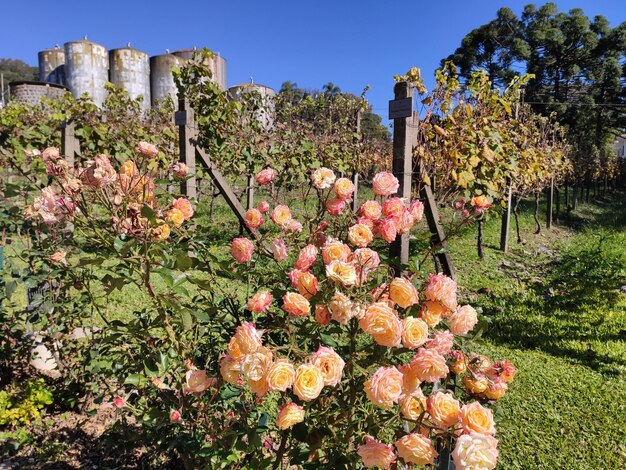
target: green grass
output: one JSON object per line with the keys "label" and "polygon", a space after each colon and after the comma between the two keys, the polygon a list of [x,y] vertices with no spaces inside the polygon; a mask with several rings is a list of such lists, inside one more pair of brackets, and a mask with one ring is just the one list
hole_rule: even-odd
{"label": "green grass", "polygon": [[513,237],[509,254],[494,250],[499,241],[500,220],[491,220],[486,223],[485,237],[488,248],[485,260],[479,260],[476,254],[474,228],[451,242],[451,249],[459,274],[464,300],[483,308],[483,313],[491,322],[480,349],[495,359],[508,358],[518,366],[519,373],[499,407],[497,418],[502,468],[626,469],[626,296],[618,290],[626,281],[626,200],[623,194],[617,194],[612,202],[583,205],[575,214],[564,218],[563,224],[537,235],[532,234],[534,223],[529,206],[521,215],[525,244],[519,245]]}

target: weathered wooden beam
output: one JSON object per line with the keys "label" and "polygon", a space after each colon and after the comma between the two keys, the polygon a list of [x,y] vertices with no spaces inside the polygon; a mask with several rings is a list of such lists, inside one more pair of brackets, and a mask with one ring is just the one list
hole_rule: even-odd
{"label": "weathered wooden beam", "polygon": [[507,182],[507,188],[505,198],[506,207],[503,213],[502,217],[502,221],[500,243],[500,250],[506,253],[509,247],[509,233],[511,213],[512,199],[512,187],[509,179]]}
{"label": "weathered wooden beam", "polygon": [[175,123],[179,128],[179,162],[186,164],[190,175],[192,176],[181,182],[181,193],[192,199],[197,199],[196,172],[196,163],[195,144],[197,136],[197,130],[193,110],[186,99],[179,99],[179,107],[175,114]]}
{"label": "weathered wooden beam", "polygon": [[448,250],[448,246],[442,224],[441,224],[436,201],[429,185],[423,184],[420,191],[420,196],[424,204],[425,214],[431,235],[430,241],[434,256],[439,269],[445,274],[456,281],[457,275],[453,262]]}
{"label": "weathered wooden beam", "polygon": [[195,150],[195,156],[198,160],[198,162],[204,165],[209,175],[225,200],[244,228],[250,235],[256,239],[260,239],[261,235],[258,230],[248,227],[245,223],[245,215],[246,211],[237,197],[226,179],[217,168],[206,153],[196,145]]}
{"label": "weathered wooden beam", "polygon": [[354,190],[352,204],[352,210],[355,214],[359,208],[358,201],[359,178],[359,175],[357,171],[355,171],[352,176],[352,181],[354,185]]}
{"label": "weathered wooden beam", "polygon": [[71,121],[64,121],[61,125],[61,155],[63,155],[68,163],[72,166],[74,166],[76,157],[80,155],[80,143],[75,135],[75,124]]}

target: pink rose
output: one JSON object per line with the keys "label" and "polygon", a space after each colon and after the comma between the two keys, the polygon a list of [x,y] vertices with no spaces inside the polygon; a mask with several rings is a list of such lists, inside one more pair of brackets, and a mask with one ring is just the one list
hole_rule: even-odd
{"label": "pink rose", "polygon": [[388,196],[396,193],[399,187],[399,182],[397,178],[392,174],[388,172],[380,172],[374,176],[372,182],[374,191],[377,196]]}
{"label": "pink rose", "polygon": [[268,184],[272,182],[274,179],[276,175],[275,171],[271,168],[267,168],[265,169],[260,171],[256,176],[256,181],[259,185],[263,186]]}
{"label": "pink rose", "polygon": [[471,331],[478,322],[478,318],[476,310],[469,305],[465,305],[456,309],[454,312],[449,318],[450,331],[456,335],[464,335]]}
{"label": "pink rose", "polygon": [[272,242],[272,253],[276,261],[282,261],[286,259],[288,255],[287,248],[283,239],[273,239]]}
{"label": "pink rose", "polygon": [[124,399],[120,397],[116,397],[115,399],[114,397],[113,403],[116,408],[122,408],[124,407],[126,403]]}
{"label": "pink rose", "polygon": [[339,215],[345,209],[346,205],[345,200],[338,198],[327,199],[326,205],[326,209],[329,214],[335,216]]}
{"label": "pink rose", "polygon": [[346,178],[340,178],[336,180],[333,190],[338,198],[343,200],[351,198],[355,188],[353,182]]}
{"label": "pink rose", "polygon": [[300,251],[295,264],[295,268],[302,271],[306,271],[311,267],[315,260],[318,254],[318,250],[316,246],[309,244]]}
{"label": "pink rose", "polygon": [[388,218],[397,217],[397,218],[401,217],[403,213],[407,211],[407,209],[404,203],[401,198],[396,197],[387,199],[383,205],[383,214]]}
{"label": "pink rose", "polygon": [[143,141],[142,141],[137,144],[136,150],[149,157],[153,157],[157,155],[158,151],[157,147],[153,144]]}
{"label": "pink rose", "polygon": [[254,246],[251,241],[246,238],[236,238],[232,241],[231,248],[232,255],[238,263],[248,262],[251,261],[254,250]]}
{"label": "pink rose", "polygon": [[376,226],[380,235],[383,239],[389,243],[393,242],[397,236],[397,227],[393,219],[384,219],[382,220],[376,222],[378,222]]}
{"label": "pink rose", "polygon": [[182,418],[181,413],[177,410],[172,410],[169,417],[171,422],[179,422]]}
{"label": "pink rose", "polygon": [[172,171],[176,177],[182,179],[186,178],[187,174],[188,174],[189,170],[186,164],[182,162],[177,162],[172,165]]}
{"label": "pink rose", "polygon": [[288,276],[293,287],[297,289],[298,287],[299,281],[299,277],[304,272],[296,268],[294,268],[289,271]]}
{"label": "pink rose", "polygon": [[395,462],[396,458],[393,445],[386,445],[381,442],[377,441],[371,436],[366,436],[365,443],[358,448],[357,453],[361,458],[365,467],[368,468],[378,467],[386,470],[390,468],[391,464]]}
{"label": "pink rose", "polygon": [[363,203],[360,207],[358,213],[360,216],[365,217],[372,220],[376,220],[379,219],[382,213],[382,208],[380,204],[376,201],[372,200],[368,200]]}
{"label": "pink rose", "polygon": [[437,331],[434,335],[433,339],[429,340],[426,344],[425,347],[432,350],[437,351],[439,354],[446,355],[451,352],[454,343],[453,334],[449,331]]}
{"label": "pink rose", "polygon": [[422,202],[418,200],[413,200],[415,201],[412,201],[409,207],[409,211],[411,215],[413,218],[414,223],[418,223],[422,220],[424,211],[424,206]]}
{"label": "pink rose", "polygon": [[267,213],[269,210],[270,206],[268,202],[267,201],[263,201],[257,206],[257,210],[263,214]]}
{"label": "pink rose", "polygon": [[258,292],[248,300],[247,305],[248,310],[257,313],[267,310],[272,301],[272,297],[269,291],[263,290]]}

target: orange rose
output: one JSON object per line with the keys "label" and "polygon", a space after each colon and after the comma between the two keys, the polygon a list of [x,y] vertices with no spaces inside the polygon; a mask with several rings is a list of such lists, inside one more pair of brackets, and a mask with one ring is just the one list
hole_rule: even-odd
{"label": "orange rose", "polygon": [[407,317],[402,320],[403,331],[402,336],[402,343],[404,347],[411,349],[416,349],[423,345],[427,341],[429,332],[427,323],[417,317]]}
{"label": "orange rose", "polygon": [[418,303],[419,299],[417,290],[409,280],[405,278],[396,278],[390,283],[389,296],[400,308],[407,308]]}
{"label": "orange rose", "polygon": [[318,281],[316,277],[311,273],[307,271],[299,274],[297,281],[297,288],[300,293],[301,294],[308,299],[309,299],[318,292]]}
{"label": "orange rose", "polygon": [[228,354],[234,359],[243,359],[246,355],[257,351],[262,344],[261,336],[260,335],[253,324],[248,322],[243,322],[242,325],[238,326],[235,334],[231,339],[228,346]]}
{"label": "orange rose", "polygon": [[322,257],[325,264],[329,264],[333,261],[338,261],[347,262],[351,252],[350,248],[344,243],[340,241],[335,239],[329,238],[325,243],[322,249]]}
{"label": "orange rose", "polygon": [[336,386],[341,381],[343,369],[345,365],[345,363],[341,357],[330,347],[320,346],[316,352],[311,355],[310,363],[319,368],[322,372],[324,376],[324,386]]}
{"label": "orange rose", "polygon": [[239,263],[248,262],[252,260],[252,255],[254,251],[254,246],[251,241],[246,238],[240,237],[242,238],[236,238],[232,241],[231,246],[231,253],[234,259]]}
{"label": "orange rose", "polygon": [[185,220],[184,215],[180,210],[176,208],[172,208],[167,212],[166,217],[166,221],[170,223],[175,227],[180,227],[184,221]]}
{"label": "orange rose", "polygon": [[271,168],[267,168],[262,170],[257,174],[255,179],[258,184],[262,186],[266,185],[272,182],[274,179],[276,175],[275,171]]}
{"label": "orange rose", "polygon": [[287,206],[283,205],[277,205],[273,210],[271,214],[272,221],[283,228],[286,228],[292,220],[292,215],[291,211]]}
{"label": "orange rose", "polygon": [[368,307],[363,318],[359,322],[360,328],[366,333],[371,335],[376,343],[388,347],[396,347],[400,345],[402,334],[402,324],[397,315],[397,312],[384,302],[377,302]]}
{"label": "orange rose", "polygon": [[235,385],[242,385],[241,369],[242,361],[234,359],[228,355],[224,355],[220,360],[220,373],[223,379],[228,383]]}
{"label": "orange rose", "polygon": [[493,435],[496,431],[494,423],[492,411],[484,407],[478,402],[473,402],[473,403],[463,405],[460,412],[461,425],[465,433],[469,434],[469,433],[474,432],[482,434],[488,434]]}
{"label": "orange rose", "polygon": [[324,386],[324,374],[319,368],[311,364],[302,364],[297,368],[293,389],[294,394],[302,401],[309,401],[318,397]]}
{"label": "orange rose", "polygon": [[382,213],[382,209],[381,205],[377,202],[373,200],[368,200],[363,203],[360,207],[358,213],[360,216],[365,217],[371,220],[375,220],[379,219]]}
{"label": "orange rose", "polygon": [[329,324],[331,319],[330,315],[330,311],[328,309],[325,305],[318,304],[315,308],[315,319],[318,324],[322,326]]}
{"label": "orange rose", "polygon": [[302,295],[297,293],[289,292],[283,296],[284,308],[285,311],[292,315],[301,316],[307,316],[310,312],[310,304],[308,300]]}
{"label": "orange rose", "polygon": [[396,441],[395,445],[398,450],[398,455],[403,459],[405,463],[412,463],[423,466],[428,465],[433,465],[438,454],[429,438],[416,433],[412,433],[404,436],[397,441]]}
{"label": "orange rose", "polygon": [[255,208],[251,208],[246,211],[245,222],[246,226],[252,229],[255,229],[259,227],[263,224],[263,218],[261,212]]}
{"label": "orange rose", "polygon": [[302,249],[299,253],[295,264],[295,268],[302,271],[307,271],[311,267],[315,260],[318,254],[318,250],[315,245],[309,244]]}
{"label": "orange rose", "polygon": [[425,301],[422,305],[419,315],[428,325],[429,327],[434,328],[444,317],[450,311],[438,302],[432,301]]}
{"label": "orange rose", "polygon": [[157,220],[158,225],[152,229],[152,236],[154,240],[160,241],[164,241],[168,239],[170,235],[171,231],[169,226],[162,220]]}
{"label": "orange rose", "polygon": [[286,359],[278,359],[267,368],[266,379],[269,391],[276,391],[283,392],[292,386],[295,378],[295,370],[293,365]]}
{"label": "orange rose", "polygon": [[429,274],[427,287],[424,291],[424,294],[427,300],[439,302],[450,310],[454,310],[457,306],[457,283],[449,277],[443,274]]}
{"label": "orange rose", "polygon": [[375,269],[379,266],[380,262],[379,256],[377,252],[371,249],[367,248],[359,248],[351,255],[349,259],[350,263],[354,265],[359,271],[370,271]]}
{"label": "orange rose", "polygon": [[386,445],[376,440],[370,436],[366,436],[365,443],[358,448],[357,453],[361,458],[365,467],[368,468],[376,467],[387,470],[390,468],[391,464],[397,460],[394,451],[394,447],[391,445]]}
{"label": "orange rose", "polygon": [[137,145],[136,149],[141,153],[147,156],[152,157],[156,156],[158,153],[157,147],[153,144],[144,141],[140,141]]}
{"label": "orange rose", "polygon": [[439,428],[444,429],[451,427],[459,422],[460,414],[460,404],[451,393],[446,393],[438,391],[427,399],[427,409],[433,423]]}
{"label": "orange rose", "polygon": [[365,248],[371,243],[373,239],[373,235],[371,230],[368,226],[361,224],[355,224],[349,228],[348,235],[348,240],[354,245],[358,247]]}
{"label": "orange rose", "polygon": [[469,393],[476,395],[478,395],[486,391],[489,385],[489,381],[484,375],[480,374],[475,375],[471,374],[467,374],[463,379],[463,384]]}
{"label": "orange rose", "polygon": [[483,393],[486,398],[494,400],[498,400],[502,398],[505,394],[508,388],[507,383],[501,378],[497,378],[492,382],[490,383],[488,387]]}
{"label": "orange rose", "polygon": [[122,175],[130,177],[137,175],[138,171],[136,164],[132,161],[130,160],[126,160],[121,166],[119,172],[120,175]]}
{"label": "orange rose", "polygon": [[290,403],[286,405],[279,411],[276,422],[278,428],[282,430],[286,430],[294,425],[303,421],[305,415],[303,407],[300,406],[294,403]]}
{"label": "orange rose", "polygon": [[376,405],[383,407],[390,407],[401,399],[403,394],[403,374],[395,367],[380,367],[370,379],[364,383],[364,389],[369,400]]}
{"label": "orange rose", "polygon": [[426,399],[420,388],[419,391],[416,395],[407,395],[400,401],[400,405],[401,411],[404,417],[409,420],[416,421],[418,420],[422,413],[426,411]]}
{"label": "orange rose", "polygon": [[182,197],[174,200],[172,204],[173,207],[181,211],[183,215],[185,220],[189,220],[193,216],[194,212],[193,206],[191,205],[190,201],[186,199]]}
{"label": "orange rose", "polygon": [[355,188],[353,183],[349,179],[345,178],[340,178],[336,180],[333,189],[338,199],[346,199],[352,196]]}
{"label": "orange rose", "polygon": [[267,310],[272,301],[272,297],[269,291],[263,290],[258,292],[248,300],[247,305],[248,310],[257,313]]}

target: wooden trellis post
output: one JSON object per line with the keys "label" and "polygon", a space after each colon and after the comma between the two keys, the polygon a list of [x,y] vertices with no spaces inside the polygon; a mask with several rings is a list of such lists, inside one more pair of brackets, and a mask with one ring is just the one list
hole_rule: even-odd
{"label": "wooden trellis post", "polygon": [[550,184],[547,188],[547,197],[546,220],[546,226],[549,230],[552,226],[553,216],[553,210],[554,188],[554,178],[552,178]]}
{"label": "wooden trellis post", "polygon": [[[419,117],[413,111],[413,102],[414,90],[407,82],[401,82],[396,84],[394,88],[395,100],[389,102],[389,118],[394,120],[393,149],[393,173],[398,179],[400,184],[398,193],[400,197],[408,201],[412,196],[413,164],[413,149],[417,145]],[[423,201],[425,214],[431,235],[430,244],[433,251],[436,268],[456,280],[456,271],[448,251],[445,233],[441,224],[436,202],[430,186],[422,183],[420,191],[420,197]],[[409,259],[409,233],[403,235],[399,235],[390,247],[390,257],[399,257],[401,264],[407,264]],[[420,161],[420,179],[425,171]]]}
{"label": "wooden trellis post", "polygon": [[[175,121],[179,128],[179,146],[180,156],[179,161],[186,163],[190,170],[195,176],[196,161],[204,166],[211,179],[245,230],[255,239],[261,239],[259,231],[245,226],[245,210],[226,179],[217,168],[205,151],[197,145],[197,129],[193,111],[185,99],[179,99],[179,109],[175,114]],[[196,197],[196,178],[193,176],[181,184],[181,192],[189,197]]]}
{"label": "wooden trellis post", "polygon": [[503,252],[507,252],[509,247],[508,238],[509,231],[510,225],[511,212],[512,200],[512,186],[509,178],[507,178],[506,205],[502,218],[502,222],[500,244],[500,248]]}
{"label": "wooden trellis post", "polygon": [[61,125],[61,155],[65,156],[66,161],[73,167],[77,156],[80,156],[80,144],[75,135],[75,124],[71,121],[64,121]]}

